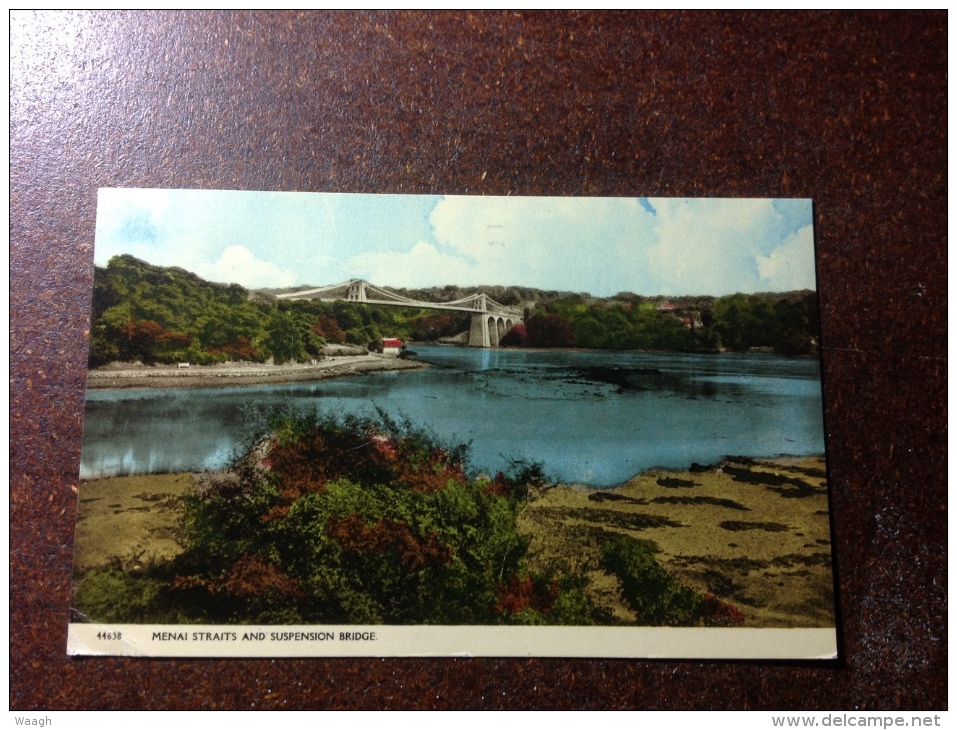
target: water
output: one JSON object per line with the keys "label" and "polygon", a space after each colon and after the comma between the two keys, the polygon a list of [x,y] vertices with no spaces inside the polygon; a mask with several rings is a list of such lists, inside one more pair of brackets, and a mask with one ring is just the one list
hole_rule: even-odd
{"label": "water", "polygon": [[278,406],[301,412],[374,414],[376,407],[424,426],[448,442],[472,442],[470,466],[490,474],[518,459],[542,462],[548,475],[556,480],[599,486],[613,486],[653,466],[685,470],[692,462],[713,463],[730,454],[758,457],[817,454],[824,451],[819,363],[815,360],[783,358],[767,354],[700,355],[665,353],[486,350],[435,346],[415,346],[416,358],[433,365],[428,370],[367,375],[313,383],[188,390],[90,390],[87,395],[81,478],[122,474],[214,469],[224,466],[262,425],[262,412]]}

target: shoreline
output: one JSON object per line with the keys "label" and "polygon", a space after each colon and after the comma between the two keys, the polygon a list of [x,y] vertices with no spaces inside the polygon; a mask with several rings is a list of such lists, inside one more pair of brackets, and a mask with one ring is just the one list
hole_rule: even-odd
{"label": "shoreline", "polygon": [[[654,545],[658,562],[682,583],[735,605],[745,617],[744,626],[754,628],[834,627],[835,617],[828,488],[825,456],[761,458],[730,457],[717,464],[682,470],[650,469],[609,490],[563,483],[535,495],[518,515],[518,532],[529,539],[528,566],[536,572],[584,576],[590,598],[605,611],[610,625],[636,625],[634,611],[623,601],[617,581],[601,565],[601,544],[611,535],[624,535]],[[80,481],[74,566],[79,575],[88,569],[118,562],[130,570],[139,570],[143,561],[172,559],[181,549],[175,538],[182,513],[178,498],[194,490],[196,472],[88,478]]]}
{"label": "shoreline", "polygon": [[[250,386],[315,381],[370,373],[425,369],[431,366],[427,363],[371,353],[367,355],[334,357],[312,364],[272,365],[243,362],[213,365],[193,365],[187,368],[166,365],[110,366],[87,370],[86,389],[180,388],[184,389],[214,387]],[[676,351],[638,350],[613,351],[571,347],[567,348],[503,348],[533,352],[626,352],[644,354],[683,354]],[[736,354],[726,351],[690,353],[710,355]],[[456,343],[426,343],[446,347],[462,347]],[[796,359],[813,359],[818,356],[795,356]]]}
{"label": "shoreline", "polygon": [[585,574],[590,579],[588,591],[595,602],[625,624],[634,620],[634,614],[623,601],[614,580],[601,568],[601,542],[609,534],[622,534],[655,545],[658,563],[685,584],[735,605],[745,616],[745,627],[833,627],[835,619],[828,485],[824,454],[808,456],[749,457],[728,456],[719,463],[682,470],[650,469],[609,490],[564,483],[537,496],[519,516],[519,532],[529,537],[529,568],[542,572]]}
{"label": "shoreline", "polygon": [[[752,347],[745,350],[722,349],[716,350],[681,350],[628,348],[620,349],[570,346],[560,347],[504,346],[497,346],[485,349],[505,351],[540,352],[604,353],[633,353],[654,355],[658,354],[665,355],[750,355],[763,354],[786,359],[820,359],[820,353],[796,355],[786,355],[774,352],[772,347]],[[415,346],[464,347],[463,343],[440,340],[432,342],[408,342],[409,348],[414,350]]]}
{"label": "shoreline", "polygon": [[87,371],[86,389],[170,388],[196,388],[275,384],[318,381],[327,379],[371,373],[426,369],[428,365],[420,362],[373,354],[360,356],[335,357],[312,364],[272,365],[245,363],[204,366],[197,365],[182,369],[175,366],[143,366],[124,368],[103,368]]}

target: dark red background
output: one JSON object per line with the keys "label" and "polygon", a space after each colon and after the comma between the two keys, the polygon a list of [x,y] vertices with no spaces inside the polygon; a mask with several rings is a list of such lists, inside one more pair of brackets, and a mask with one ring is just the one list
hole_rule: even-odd
{"label": "dark red background", "polygon": [[[43,12],[13,15],[11,31],[11,705],[15,708],[797,708],[945,708],[947,686],[946,559],[947,13],[315,13]],[[216,660],[70,659],[64,653],[82,416],[96,193],[103,185],[274,190],[540,195],[810,197],[814,199],[823,333],[824,383],[843,660],[830,664],[501,659]]]}

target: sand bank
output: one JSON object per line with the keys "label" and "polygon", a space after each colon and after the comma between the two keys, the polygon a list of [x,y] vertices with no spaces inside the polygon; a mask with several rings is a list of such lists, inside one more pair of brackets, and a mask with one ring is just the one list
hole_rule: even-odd
{"label": "sand bank", "polygon": [[87,371],[87,388],[199,388],[305,382],[376,372],[423,369],[425,364],[393,357],[370,354],[369,355],[328,358],[312,364],[276,365],[248,363],[180,368],[173,366],[111,367]]}

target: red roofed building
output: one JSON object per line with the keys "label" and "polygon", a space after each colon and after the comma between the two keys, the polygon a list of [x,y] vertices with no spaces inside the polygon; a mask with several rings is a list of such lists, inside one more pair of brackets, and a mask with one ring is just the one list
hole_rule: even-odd
{"label": "red roofed building", "polygon": [[382,338],[382,353],[388,355],[398,355],[403,344],[399,338]]}

